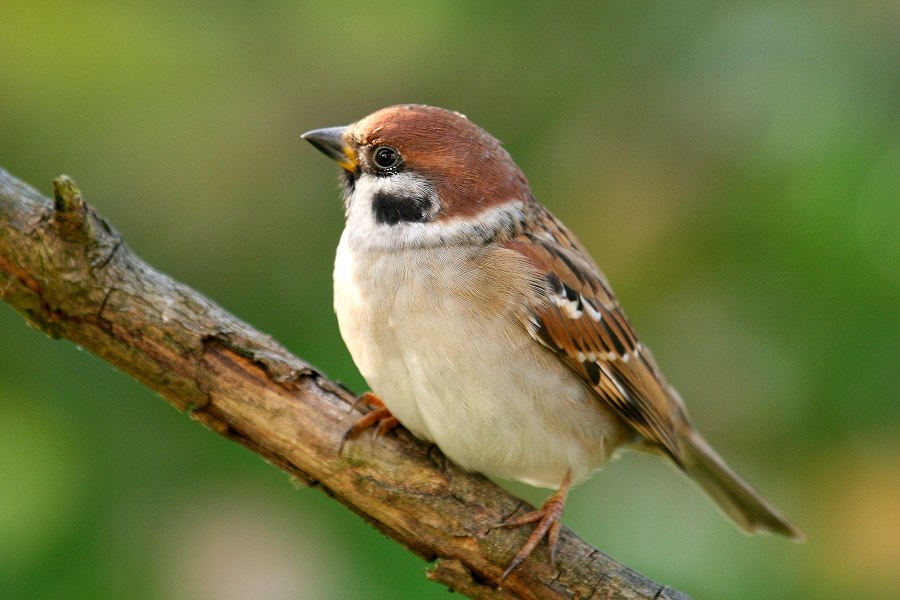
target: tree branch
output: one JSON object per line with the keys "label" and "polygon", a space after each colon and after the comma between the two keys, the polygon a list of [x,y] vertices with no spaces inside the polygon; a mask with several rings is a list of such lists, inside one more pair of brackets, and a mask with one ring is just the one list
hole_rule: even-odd
{"label": "tree branch", "polygon": [[55,338],[66,338],[110,362],[213,431],[252,450],[308,486],[317,486],[387,535],[427,561],[441,560],[427,576],[473,599],[561,600],[574,598],[687,599],[686,595],[655,583],[597,551],[564,529],[560,540],[558,570],[551,565],[543,546],[497,590],[499,575],[528,536],[525,529],[491,529],[495,524],[530,507],[482,476],[463,472],[444,458],[437,448],[414,438],[401,428],[375,445],[350,443],[341,457],[336,450],[348,422],[347,410],[354,395],[288,352],[272,338],[258,332],[195,291],[153,269],[130,251],[119,234],[85,202],[71,180],[64,176],[54,182],[55,199],[51,201],[0,168],[0,296],[36,328]]}

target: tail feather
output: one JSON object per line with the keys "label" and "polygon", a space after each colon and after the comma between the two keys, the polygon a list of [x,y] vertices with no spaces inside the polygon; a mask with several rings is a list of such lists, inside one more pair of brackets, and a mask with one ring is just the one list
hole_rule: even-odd
{"label": "tail feather", "polygon": [[755,490],[735,473],[695,431],[689,431],[681,440],[683,454],[680,458],[684,470],[701,488],[705,490],[727,516],[748,533],[764,531],[779,534],[798,541],[805,541],[806,537],[802,531],[787,520],[775,507],[770,504]]}

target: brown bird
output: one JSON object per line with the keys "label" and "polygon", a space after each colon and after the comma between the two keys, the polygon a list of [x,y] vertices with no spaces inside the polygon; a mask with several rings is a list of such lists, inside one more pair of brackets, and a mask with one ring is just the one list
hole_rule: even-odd
{"label": "brown bird", "polygon": [[691,425],[685,407],[626,318],[604,275],[575,236],[532,196],[526,178],[497,140],[459,113],[428,106],[406,105],[384,108],[351,125],[310,131],[302,136],[342,167],[346,223],[338,249],[334,273],[334,304],[343,337],[356,364],[375,394],[366,396],[379,406],[348,431],[348,437],[381,420],[380,431],[399,422],[417,436],[434,443],[452,460],[465,469],[558,490],[537,510],[498,526],[538,525],[507,569],[504,578],[527,557],[545,535],[554,557],[567,492],[624,447],[664,456],[698,483],[734,522],[746,532],[769,531],[801,541],[805,536],[723,462]]}

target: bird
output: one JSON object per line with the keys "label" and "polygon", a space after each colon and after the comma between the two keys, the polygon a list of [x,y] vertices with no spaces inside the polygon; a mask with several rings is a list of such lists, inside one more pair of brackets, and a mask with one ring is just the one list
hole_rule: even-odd
{"label": "bird", "polygon": [[574,234],[532,195],[527,179],[498,140],[459,112],[411,103],[383,108],[348,126],[314,129],[301,136],[340,166],[346,220],[334,264],[334,306],[344,343],[371,390],[358,399],[374,408],[348,429],[340,445],[374,424],[380,434],[399,424],[432,444],[463,469],[555,490],[538,510],[498,523],[497,527],[537,526],[501,576],[501,584],[546,536],[553,564],[568,491],[625,448],[662,456],[699,485],[732,521],[747,533],[770,532],[800,541],[806,536],[731,469],[692,426],[684,404],[633,329],[603,273]]}

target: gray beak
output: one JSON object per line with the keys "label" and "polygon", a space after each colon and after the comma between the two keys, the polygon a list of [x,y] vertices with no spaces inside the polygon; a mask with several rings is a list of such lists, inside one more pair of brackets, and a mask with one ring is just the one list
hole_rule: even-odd
{"label": "gray beak", "polygon": [[342,167],[352,172],[356,167],[358,163],[355,151],[346,141],[344,137],[347,127],[331,127],[329,128],[317,129],[304,133],[301,137],[309,142],[327,156],[336,162]]}

